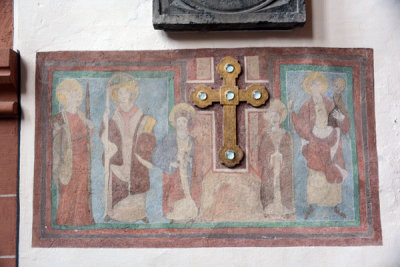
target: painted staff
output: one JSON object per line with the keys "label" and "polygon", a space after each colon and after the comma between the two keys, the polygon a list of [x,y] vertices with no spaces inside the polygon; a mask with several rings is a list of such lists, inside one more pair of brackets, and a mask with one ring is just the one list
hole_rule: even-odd
{"label": "painted staff", "polygon": [[107,219],[110,215],[112,207],[112,199],[109,193],[112,189],[112,182],[110,178],[110,173],[109,166],[110,158],[109,131],[109,125],[108,121],[109,111],[110,87],[111,86],[107,85],[106,92],[106,106],[105,111],[103,117],[104,132],[103,135],[106,139],[107,140],[103,140],[103,144],[107,144],[104,147],[104,169],[105,167],[104,173],[105,177],[104,192],[104,197],[105,201],[104,205],[104,218]]}
{"label": "painted staff", "polygon": [[[291,147],[292,156],[291,163],[292,172],[293,180],[294,178],[294,124],[292,120],[293,98],[294,100],[293,92],[291,92],[289,98],[288,105],[287,103],[288,113],[288,119],[290,135]],[[292,183],[292,192],[294,192],[294,183]]]}
{"label": "painted staff", "polygon": [[[86,86],[85,105],[85,115],[87,122],[85,123],[86,125],[87,139],[88,162],[88,192],[92,192],[91,187],[91,127],[89,126],[90,120],[90,99],[89,84],[88,82]],[[89,209],[92,210],[92,207],[91,194],[89,194]]]}

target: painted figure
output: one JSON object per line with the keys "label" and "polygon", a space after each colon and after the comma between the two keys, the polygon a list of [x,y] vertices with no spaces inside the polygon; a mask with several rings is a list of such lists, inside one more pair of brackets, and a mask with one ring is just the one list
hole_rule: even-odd
{"label": "painted figure", "polygon": [[[333,207],[335,213],[345,218],[345,214],[340,211],[338,206],[342,201],[342,182],[347,176],[343,154],[342,147],[341,133],[347,133],[350,128],[350,123],[349,118],[340,113],[339,111],[333,112],[335,105],[331,99],[327,98],[324,94],[328,88],[328,80],[325,75],[319,72],[310,72],[305,78],[302,85],[305,92],[311,96],[302,106],[298,114],[290,112],[292,115],[294,126],[302,141],[302,152],[307,162],[308,171],[307,184],[307,200],[309,207],[304,219],[307,219],[313,211],[313,205]],[[328,116],[331,112],[337,123],[337,127],[328,126]],[[292,100],[289,100],[289,108],[291,111]]]}
{"label": "painted figure", "polygon": [[294,201],[294,196],[292,168],[292,142],[287,132],[281,128],[281,123],[287,118],[287,111],[285,106],[279,99],[275,99],[270,102],[269,110],[264,114],[264,118],[267,122],[269,128],[262,138],[259,147],[259,154],[258,159],[262,167],[261,174],[261,186],[260,195],[261,201],[264,211],[264,216],[273,219],[288,219],[295,214]]}
{"label": "painted figure", "polygon": [[[148,115],[145,115],[135,102],[139,94],[139,87],[137,82],[133,76],[125,73],[117,73],[110,78],[107,88],[106,108],[103,117],[103,124],[100,133],[101,138],[104,148],[104,153],[103,157],[105,170],[105,220],[114,220],[124,222],[135,222],[141,220],[146,223],[149,223],[146,212],[146,193],[150,188],[150,182],[149,169],[153,167],[151,161],[152,153],[156,143],[153,129],[156,123],[155,119]],[[118,105],[111,119],[109,121],[109,97]]]}
{"label": "painted figure", "polygon": [[345,88],[346,87],[346,83],[344,79],[342,78],[335,78],[337,79],[333,80],[332,88],[334,92],[333,99],[335,106],[335,108],[329,114],[328,121],[328,125],[334,127],[338,127],[339,123],[336,118],[335,119],[334,113],[340,113],[337,115],[342,116],[350,117],[349,116],[349,114],[346,108],[342,98],[342,92]]}
{"label": "painted figure", "polygon": [[192,221],[197,217],[200,203],[201,187],[201,179],[196,173],[194,160],[195,146],[194,139],[189,133],[189,128],[192,126],[195,114],[194,108],[188,104],[182,103],[175,106],[170,113],[169,118],[171,125],[175,128],[175,132],[168,135],[158,144],[153,156],[153,160],[154,164],[164,171],[163,182],[163,212],[164,216],[174,222],[183,222]]}
{"label": "painted figure", "polygon": [[94,223],[91,208],[90,162],[91,154],[91,142],[90,137],[92,133],[93,125],[79,108],[82,102],[83,92],[81,85],[74,79],[68,79],[61,82],[56,89],[56,97],[58,101],[62,106],[61,112],[53,116],[53,159],[52,172],[54,181],[58,189],[58,205],[55,224],[71,226],[89,225]]}

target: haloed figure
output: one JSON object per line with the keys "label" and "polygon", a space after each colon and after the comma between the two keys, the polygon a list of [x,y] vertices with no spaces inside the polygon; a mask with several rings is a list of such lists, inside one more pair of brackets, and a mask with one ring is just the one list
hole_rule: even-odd
{"label": "haloed figure", "polygon": [[164,171],[163,186],[163,212],[164,216],[174,222],[181,222],[192,221],[197,217],[200,200],[201,183],[195,173],[193,161],[194,153],[194,142],[193,138],[189,133],[189,129],[193,123],[195,112],[193,107],[187,104],[183,103],[175,106],[170,113],[169,120],[171,124],[175,129],[175,132],[170,134],[163,139],[154,152],[153,159],[154,164]]}
{"label": "haloed figure", "polygon": [[117,73],[111,77],[108,83],[107,89],[113,102],[118,105],[113,116],[109,120],[109,104],[107,95],[106,108],[103,117],[103,125],[100,132],[101,139],[104,147],[105,187],[105,221],[112,219],[123,222],[133,222],[141,220],[146,223],[149,222],[147,217],[146,208],[146,193],[150,188],[150,177],[149,170],[152,166],[151,159],[153,150],[156,142],[153,130],[156,120],[150,116],[145,114],[135,103],[139,93],[139,87],[137,82],[133,76],[125,73]]}
{"label": "haloed figure", "polygon": [[[342,182],[347,176],[342,148],[341,133],[347,133],[350,128],[350,123],[349,118],[345,116],[338,111],[334,112],[335,105],[331,99],[327,98],[324,94],[328,88],[328,80],[325,75],[319,72],[310,72],[305,78],[303,82],[303,87],[306,93],[311,97],[302,105],[298,114],[292,113],[294,125],[297,132],[302,139],[302,152],[307,162],[308,171],[307,184],[307,200],[309,207],[305,217],[307,220],[314,210],[313,205],[332,207],[335,213],[343,217],[347,217],[339,210],[338,206],[342,201]],[[334,127],[328,124],[328,114],[332,114],[336,122]],[[291,102],[288,107],[291,107]]]}
{"label": "haloed figure", "polygon": [[53,163],[52,168],[53,178],[57,186],[59,195],[57,212],[55,222],[58,225],[76,226],[83,225],[89,225],[94,223],[91,208],[90,170],[89,166],[91,151],[91,144],[90,137],[92,133],[92,123],[86,118],[84,114],[79,108],[82,102],[83,93],[81,85],[74,79],[67,79],[60,83],[56,89],[56,97],[58,101],[62,106],[61,112],[53,116]]}
{"label": "haloed figure", "polygon": [[285,106],[279,99],[273,99],[268,109],[263,118],[267,121],[268,129],[261,139],[259,150],[259,161],[262,166],[261,179],[261,189],[260,196],[264,211],[264,215],[269,218],[279,220],[288,219],[295,214],[294,203],[292,164],[291,140],[287,132],[281,128],[281,123],[287,118],[287,111]]}

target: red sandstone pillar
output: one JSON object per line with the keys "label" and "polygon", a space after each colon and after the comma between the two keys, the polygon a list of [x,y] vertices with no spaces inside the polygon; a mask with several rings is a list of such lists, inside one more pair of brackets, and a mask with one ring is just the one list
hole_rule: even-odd
{"label": "red sandstone pillar", "polygon": [[18,227],[17,223],[18,205],[18,139],[19,126],[18,71],[18,54],[12,50],[13,40],[13,0],[1,0],[0,3],[0,219],[0,266],[16,266],[17,260],[17,235]]}

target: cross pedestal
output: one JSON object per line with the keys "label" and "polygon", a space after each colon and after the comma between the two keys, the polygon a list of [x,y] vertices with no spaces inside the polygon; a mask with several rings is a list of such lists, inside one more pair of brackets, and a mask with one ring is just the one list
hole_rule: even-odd
{"label": "cross pedestal", "polygon": [[240,90],[236,84],[236,80],[241,71],[241,67],[238,61],[231,57],[226,57],[217,65],[217,71],[223,80],[223,85],[218,89],[213,89],[202,84],[202,85],[197,86],[190,96],[193,103],[200,108],[204,108],[213,104],[213,102],[217,102],[223,106],[223,134],[224,138],[223,146],[219,152],[219,158],[222,164],[228,167],[233,167],[239,164],[242,159],[244,154],[242,149],[237,144],[236,117],[236,108],[239,103],[244,101],[253,106],[258,107],[265,104],[269,96],[267,90],[263,86],[256,84],[251,85],[245,89]]}

